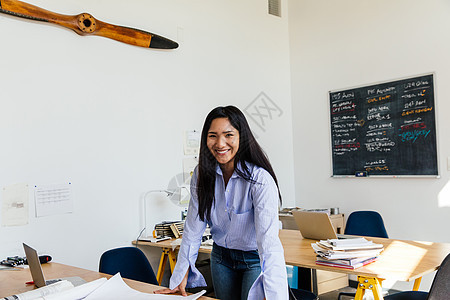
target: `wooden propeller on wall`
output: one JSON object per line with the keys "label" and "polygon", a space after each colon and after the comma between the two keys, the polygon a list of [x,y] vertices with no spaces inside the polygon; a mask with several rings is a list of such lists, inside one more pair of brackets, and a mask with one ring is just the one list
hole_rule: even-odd
{"label": "wooden propeller on wall", "polygon": [[121,42],[133,45],[147,48],[164,49],[174,49],[178,47],[178,43],[158,35],[137,29],[130,28],[106,23],[98,20],[88,13],[82,13],[78,15],[65,15],[52,12],[24,2],[15,0],[0,0],[0,12],[11,15],[32,20],[52,23],[72,30],[81,35],[96,35],[112,39]]}

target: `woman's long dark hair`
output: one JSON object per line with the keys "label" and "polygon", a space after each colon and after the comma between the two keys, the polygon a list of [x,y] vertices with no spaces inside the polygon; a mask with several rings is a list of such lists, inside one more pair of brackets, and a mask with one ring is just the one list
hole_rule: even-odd
{"label": "woman's long dark hair", "polygon": [[[199,203],[199,217],[202,221],[211,219],[211,209],[214,201],[216,170],[217,162],[207,146],[207,142],[208,132],[214,119],[221,118],[227,118],[231,124],[239,133],[239,147],[234,160],[235,171],[247,181],[254,182],[251,178],[251,174],[246,163],[250,163],[263,168],[272,176],[279,190],[277,178],[269,161],[266,155],[256,140],[251,131],[247,121],[243,113],[236,106],[227,106],[225,107],[218,107],[212,110],[207,116],[205,120],[201,135],[201,139],[198,170],[197,192]],[[236,168],[239,162],[241,163],[242,171]],[[281,195],[279,191],[280,205],[281,203]]]}

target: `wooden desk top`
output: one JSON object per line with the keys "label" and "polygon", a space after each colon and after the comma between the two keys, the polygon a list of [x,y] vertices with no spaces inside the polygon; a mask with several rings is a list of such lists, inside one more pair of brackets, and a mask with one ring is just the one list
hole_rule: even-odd
{"label": "wooden desk top", "polygon": [[[443,260],[450,252],[450,243],[440,243],[400,240],[367,237],[367,239],[384,245],[384,250],[377,261],[363,267],[351,270],[340,268],[317,265],[315,263],[316,257],[311,245],[316,240],[303,239],[298,230],[288,230],[284,229],[280,231],[280,239],[283,245],[286,264],[290,265],[303,267],[371,277],[376,277],[382,279],[393,279],[401,281],[412,281],[436,270],[437,270]],[[143,245],[164,248],[171,248],[171,239],[156,243],[139,241],[138,245]],[[199,252],[210,253],[211,250],[201,248]]]}
{"label": "wooden desk top", "polygon": [[[29,291],[34,289],[34,285],[26,285],[25,282],[32,281],[29,269],[22,269],[20,270],[0,270],[0,298],[1,298]],[[113,276],[80,268],[65,265],[53,262],[41,265],[46,279],[52,279],[56,278],[78,276],[88,281],[92,281],[104,277],[109,278]],[[145,283],[124,278],[124,281],[132,288],[141,292],[152,293],[153,291],[162,288],[159,286]],[[203,300],[214,299],[208,297],[200,297],[199,299]]]}
{"label": "wooden desk top", "polygon": [[[177,239],[173,239],[161,241],[156,243],[152,242],[144,241],[138,241],[136,244],[136,241],[132,241],[132,244],[135,245],[141,245],[154,247],[161,248],[168,248],[172,249],[172,247],[171,243]],[[212,249],[208,248],[200,247],[199,252],[204,253],[211,253]]]}
{"label": "wooden desk top", "polygon": [[443,260],[450,252],[450,243],[440,243],[400,240],[367,237],[368,240],[384,245],[384,250],[377,261],[363,267],[352,270],[316,265],[315,262],[316,257],[311,245],[316,240],[302,239],[299,231],[295,230],[280,230],[280,239],[284,247],[286,264],[303,267],[371,277],[376,277],[382,279],[393,279],[401,281],[411,281],[437,270]]}

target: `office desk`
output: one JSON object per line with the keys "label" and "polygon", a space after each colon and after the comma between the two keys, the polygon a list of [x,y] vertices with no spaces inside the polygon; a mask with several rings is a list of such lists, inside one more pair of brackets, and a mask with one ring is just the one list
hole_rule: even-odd
{"label": "office desk", "polygon": [[[280,230],[280,239],[283,245],[286,264],[296,266],[307,268],[314,270],[322,270],[357,275],[358,277],[358,286],[355,300],[361,300],[364,295],[365,290],[369,289],[373,291],[376,300],[383,300],[381,292],[382,281],[386,279],[391,279],[399,281],[414,281],[413,290],[418,290],[422,276],[433,272],[438,269],[442,261],[450,251],[450,244],[446,243],[439,243],[399,240],[367,237],[367,239],[384,245],[384,250],[377,261],[363,267],[353,270],[317,265],[315,264],[316,256],[311,246],[316,241],[302,238],[299,230]],[[170,246],[171,240],[161,242],[157,243],[143,242],[139,240],[139,245],[146,246],[158,247],[168,252],[166,258],[170,254],[173,260],[171,264],[175,265],[175,254]],[[211,250],[201,249],[200,252],[208,253]],[[163,276],[159,273],[165,271],[160,267],[158,271],[158,275]],[[161,258],[165,255],[163,251]]]}
{"label": "office desk", "polygon": [[[342,273],[319,270],[320,271],[313,271],[304,268],[298,270],[298,277],[300,280],[299,286],[307,288],[305,285],[309,282],[313,282],[313,286],[309,288],[319,295],[342,288],[347,287],[349,282],[348,279],[348,275]],[[295,220],[292,214],[284,214],[280,213],[279,216],[283,229],[295,230],[299,230]],[[331,214],[329,216],[332,224],[337,234],[344,234],[344,214]]]}
{"label": "office desk", "polygon": [[[176,239],[172,239],[170,240],[166,240],[159,242],[155,243],[144,241],[140,241],[139,240],[137,244],[136,241],[132,241],[132,244],[136,245],[156,247],[157,248],[161,248],[161,252],[162,251],[157,273],[156,276],[158,283],[161,284],[163,278],[165,267],[169,260],[170,269],[172,273],[176,263],[176,257],[178,248],[173,252],[171,243]],[[211,253],[211,249],[207,249],[200,246],[199,252],[208,254]]]}
{"label": "office desk", "polygon": [[[33,285],[27,285],[24,283],[31,280],[31,275],[29,269],[24,269],[20,270],[0,270],[0,298],[6,297],[14,294],[18,294],[35,289]],[[92,281],[104,277],[109,278],[112,276],[106,274],[66,265],[53,262],[42,265],[44,275],[46,279],[65,277],[78,276],[88,281]],[[153,291],[161,288],[160,286],[148,284],[147,283],[126,279],[122,279],[132,288],[141,292],[152,293]],[[199,299],[206,300],[214,298],[205,297],[201,297]]]}
{"label": "office desk", "polygon": [[367,239],[384,245],[384,250],[377,261],[363,267],[352,270],[316,265],[315,262],[316,256],[310,245],[316,240],[302,239],[299,231],[291,230],[280,230],[280,239],[284,247],[286,264],[319,270],[324,270],[358,275],[358,286],[355,300],[361,300],[366,289],[372,290],[376,299],[383,299],[381,292],[381,284],[384,279],[392,279],[400,281],[415,281],[413,289],[417,291],[422,276],[437,270],[443,260],[450,251],[450,244],[446,243],[436,243],[388,239],[367,237]]}

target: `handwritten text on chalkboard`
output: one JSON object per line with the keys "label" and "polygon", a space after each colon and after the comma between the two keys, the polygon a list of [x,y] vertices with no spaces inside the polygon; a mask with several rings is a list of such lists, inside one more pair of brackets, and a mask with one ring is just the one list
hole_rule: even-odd
{"label": "handwritten text on chalkboard", "polygon": [[330,92],[330,105],[333,171],[334,176],[353,176],[359,172],[365,172],[369,175],[438,175],[433,74],[349,89]]}

